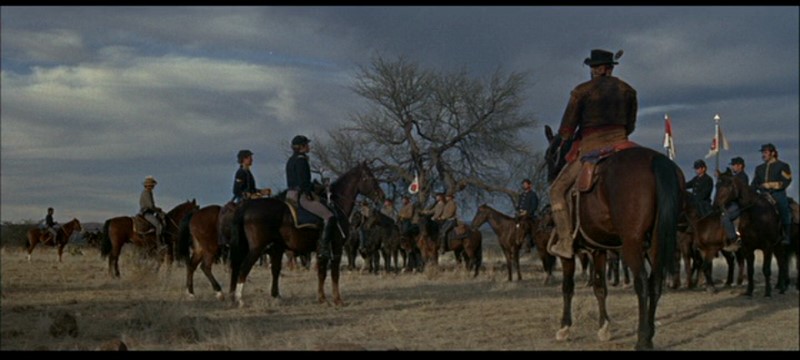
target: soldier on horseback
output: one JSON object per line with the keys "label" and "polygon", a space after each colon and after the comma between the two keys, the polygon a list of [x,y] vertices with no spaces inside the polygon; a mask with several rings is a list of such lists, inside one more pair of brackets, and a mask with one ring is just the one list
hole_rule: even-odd
{"label": "soldier on horseback", "polygon": [[[42,222],[40,226],[41,230],[46,230],[53,240],[53,243],[56,244],[57,236],[57,230],[61,227],[58,223],[53,220],[53,216],[54,210],[51,206],[47,210],[47,214],[45,218]],[[47,241],[46,237],[43,242]]]}
{"label": "soldier on horseback", "polygon": [[407,236],[411,229],[414,216],[415,216],[415,208],[408,195],[402,196],[402,201],[403,205],[400,210],[397,216],[397,220],[399,227],[400,232],[402,236]]}
{"label": "soldier on horseback", "polygon": [[288,190],[285,199],[294,201],[310,212],[318,216],[324,220],[323,234],[319,241],[319,256],[331,258],[331,246],[332,240],[336,226],[336,220],[333,213],[321,202],[318,196],[314,192],[313,185],[311,179],[310,167],[307,153],[310,151],[310,140],[306,137],[302,135],[297,135],[292,139],[291,144],[293,153],[287,162],[286,167],[287,186]]}
{"label": "soldier on horseback", "polygon": [[784,233],[781,241],[785,245],[790,245],[791,223],[791,212],[789,208],[789,202],[785,191],[791,182],[791,173],[790,166],[786,163],[778,160],[778,152],[773,144],[769,143],[761,146],[762,159],[764,163],[756,167],[755,173],[751,187],[760,192],[769,194],[775,201],[779,211]]}
{"label": "soldier on horseback", "polygon": [[[725,230],[728,244],[724,250],[735,251],[738,246],[739,241],[737,237],[736,228],[738,224],[734,224],[734,222],[739,216],[741,212],[738,202],[732,201],[723,212],[722,223]],[[734,177],[741,179],[744,184],[749,184],[749,178],[744,169],[745,166],[744,159],[740,157],[731,158],[730,166]]]}
{"label": "soldier on horseback", "polygon": [[454,199],[454,195],[450,193],[445,196],[446,200],[439,218],[432,218],[440,223],[440,230],[438,234],[438,240],[440,252],[442,254],[446,253],[447,245],[447,234],[456,226],[457,218],[457,205]]}
{"label": "soldier on horseback", "polygon": [[164,228],[165,220],[165,214],[161,208],[155,205],[153,194],[153,190],[157,182],[153,176],[147,176],[143,183],[144,189],[140,196],[140,208],[139,215],[143,216],[146,220],[154,226],[157,243],[161,243],[162,232]]}
{"label": "soldier on horseback", "polygon": [[250,169],[253,163],[253,153],[249,150],[245,149],[239,151],[237,155],[237,159],[240,166],[235,175],[233,190],[234,195],[232,200],[235,204],[239,204],[242,200],[247,199],[258,198],[262,196],[271,196],[271,189],[267,188],[257,190],[254,177]]}
{"label": "soldier on horseback", "polygon": [[[558,134],[563,142],[575,137],[573,149],[577,147],[579,157],[618,143],[626,142],[635,127],[638,105],[636,91],[627,83],[611,75],[617,60],[623,54],[620,50],[616,55],[604,50],[595,49],[591,51],[591,57],[584,59],[584,64],[590,66],[591,80],[578,85],[573,89],[559,128]],[[568,162],[551,185],[551,195],[552,213],[558,235],[555,243],[547,249],[552,254],[568,258],[573,257],[573,233],[567,203],[567,193],[579,175],[582,163],[573,158],[567,158]]]}
{"label": "soldier on horseback", "polygon": [[698,208],[701,217],[706,215],[712,211],[711,200],[711,196],[713,189],[713,180],[707,173],[707,168],[706,163],[701,159],[699,159],[694,162],[693,166],[696,176],[686,183],[686,188],[691,189],[694,200],[694,202]]}

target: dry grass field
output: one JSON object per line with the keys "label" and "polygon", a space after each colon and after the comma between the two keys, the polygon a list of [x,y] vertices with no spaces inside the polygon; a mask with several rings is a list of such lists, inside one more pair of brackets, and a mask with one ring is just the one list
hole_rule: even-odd
{"label": "dry grass field", "polygon": [[[573,306],[574,324],[570,341],[556,342],[561,310],[560,270],[553,284],[544,286],[540,261],[529,254],[522,256],[523,281],[507,283],[504,262],[497,247],[486,244],[484,269],[476,279],[454,264],[451,253],[444,255],[441,272],[431,269],[421,274],[371,274],[343,271],[341,282],[345,307],[316,303],[316,273],[305,270],[284,271],[281,280],[281,299],[269,298],[270,273],[266,267],[255,267],[244,290],[244,308],[216,300],[208,282],[199,270],[195,275],[195,300],[188,300],[184,290],[185,268],[180,264],[154,274],[148,262],[138,261],[133,247],[126,244],[120,264],[122,279],[111,279],[97,250],[90,248],[65,253],[64,263],[57,263],[54,248],[37,248],[29,264],[21,247],[4,247],[0,253],[2,292],[0,347],[4,350],[91,350],[119,348],[121,341],[128,350],[556,350],[631,350],[636,342],[637,304],[633,288],[609,287],[608,305],[612,323],[612,340],[603,343],[596,337],[598,312],[594,296],[579,274]],[[739,296],[743,288],[722,288],[716,295],[697,290],[666,291],[657,310],[656,350],[800,350],[799,298],[794,286],[786,294],[763,298],[763,279],[758,269],[755,297],[749,298]],[[228,272],[219,264],[213,270],[227,292]],[[723,279],[722,262],[714,264],[716,279]],[[325,290],[330,297],[329,281]],[[792,269],[793,284],[797,275]]]}

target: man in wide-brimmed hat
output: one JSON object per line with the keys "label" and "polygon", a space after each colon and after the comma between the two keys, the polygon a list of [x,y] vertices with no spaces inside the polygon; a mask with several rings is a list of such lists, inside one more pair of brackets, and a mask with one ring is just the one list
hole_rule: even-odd
{"label": "man in wide-brimmed hat", "polygon": [[575,159],[567,159],[568,163],[562,170],[552,184],[550,193],[552,208],[552,215],[556,225],[557,237],[547,249],[551,254],[571,259],[573,255],[572,226],[567,206],[567,193],[577,178],[581,168],[581,162],[576,160],[582,155],[627,141],[635,126],[638,104],[636,91],[627,83],[612,75],[614,67],[622,53],[621,49],[616,55],[606,50],[594,49],[584,63],[590,67],[591,80],[576,86],[572,91],[559,128],[558,134],[563,142],[575,137],[573,147],[577,147],[579,156]]}
{"label": "man in wide-brimmed hat", "polygon": [[774,198],[777,204],[780,215],[784,233],[781,242],[785,245],[790,244],[791,224],[791,213],[789,207],[789,202],[785,190],[792,181],[790,166],[786,163],[778,160],[778,153],[776,148],[772,143],[768,143],[761,146],[762,159],[764,163],[757,166],[751,186],[760,192],[768,193]]}
{"label": "man in wide-brimmed hat", "polygon": [[161,244],[161,237],[164,226],[163,227],[165,215],[161,208],[156,206],[154,201],[153,190],[158,181],[152,176],[147,176],[143,182],[144,189],[140,196],[140,209],[139,213],[155,227],[157,243]]}

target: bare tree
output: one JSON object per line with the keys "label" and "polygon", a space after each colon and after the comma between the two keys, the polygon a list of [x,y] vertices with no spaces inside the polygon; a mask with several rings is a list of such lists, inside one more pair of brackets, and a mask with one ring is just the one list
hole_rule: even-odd
{"label": "bare tree", "polygon": [[[353,90],[368,101],[370,106],[367,111],[354,115],[349,125],[329,131],[329,141],[318,141],[317,152],[321,165],[339,174],[363,159],[374,159],[375,171],[382,181],[398,185],[403,190],[418,174],[420,182],[418,204],[426,204],[432,192],[439,190],[449,193],[464,192],[470,196],[460,198],[462,202],[468,198],[479,201],[489,194],[506,194],[515,204],[521,178],[529,176],[538,165],[531,163],[542,156],[532,156],[530,131],[536,124],[537,120],[521,111],[527,74],[513,73],[506,76],[498,69],[486,80],[471,78],[466,71],[443,74],[423,69],[402,57],[392,62],[376,56],[370,64],[359,69]],[[521,140],[523,130],[526,141]]]}

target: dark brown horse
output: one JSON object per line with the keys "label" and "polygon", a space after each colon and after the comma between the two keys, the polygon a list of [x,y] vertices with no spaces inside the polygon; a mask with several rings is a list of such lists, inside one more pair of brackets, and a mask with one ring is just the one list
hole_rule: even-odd
{"label": "dark brown horse", "polygon": [[187,292],[190,298],[194,298],[193,281],[193,275],[199,265],[211,284],[218,300],[224,300],[222,289],[212,272],[212,265],[220,259],[222,247],[219,243],[218,223],[221,205],[209,205],[187,215],[181,222],[177,246],[176,258],[180,261],[185,259],[187,272],[186,284]]}
{"label": "dark brown horse", "polygon": [[[620,151],[597,164],[595,171],[597,180],[591,189],[578,195],[579,232],[575,243],[576,247],[592,249],[594,269],[594,291],[599,307],[599,326],[598,337],[604,341],[611,339],[606,303],[607,290],[605,274],[607,249],[620,249],[623,260],[629,267],[634,275],[634,285],[638,300],[639,319],[637,349],[652,349],[655,330],[655,318],[658,301],[662,292],[665,269],[671,272],[676,242],[676,224],[682,205],[682,193],[685,189],[683,174],[676,164],[662,154],[644,147],[635,147]],[[562,288],[564,306],[560,329],[556,336],[557,340],[567,340],[572,323],[571,304],[574,291],[575,258],[562,258],[563,283]],[[552,183],[566,163],[565,156],[572,146],[571,141],[562,142],[560,137],[554,137],[550,127],[546,125],[545,132],[549,145],[545,155],[548,169],[548,178]],[[645,263],[650,263],[650,274]]]}
{"label": "dark brown horse", "polygon": [[[243,203],[236,213],[232,230],[232,244],[230,256],[231,274],[230,290],[234,300],[242,307],[242,294],[243,286],[253,265],[265,250],[269,253],[272,273],[272,281],[271,296],[279,297],[278,285],[284,250],[290,249],[300,254],[316,251],[322,230],[320,226],[313,228],[296,228],[288,205],[278,198],[262,198]],[[339,274],[343,246],[349,227],[346,214],[350,214],[354,206],[356,197],[360,193],[370,197],[376,201],[383,201],[384,194],[368,165],[364,162],[345,173],[330,185],[334,213],[339,224],[331,245],[333,258],[320,257],[317,250],[318,286],[318,302],[326,302],[324,287],[327,271],[330,265],[333,299],[336,305],[343,305],[339,289]]]}
{"label": "dark brown horse", "polygon": [[506,259],[508,272],[508,281],[512,281],[512,277],[513,269],[516,268],[517,275],[517,279],[521,281],[522,279],[519,263],[519,256],[520,250],[525,240],[525,235],[531,233],[533,224],[529,221],[524,224],[527,227],[520,227],[515,219],[498,211],[486,204],[479,205],[479,207],[471,223],[471,228],[476,230],[484,223],[489,222],[490,226],[497,236],[499,245],[502,249]]}
{"label": "dark brown horse", "polygon": [[555,268],[556,257],[550,254],[546,249],[548,241],[554,228],[554,223],[552,219],[552,214],[550,210],[550,205],[548,204],[540,211],[538,215],[533,221],[531,228],[532,232],[531,236],[533,244],[542,263],[544,271],[546,275],[544,282],[545,285],[549,284],[552,278],[552,273]]}
{"label": "dark brown horse", "polygon": [[[684,196],[686,216],[690,225],[689,239],[690,244],[684,244],[680,246],[684,261],[684,265],[687,276],[687,288],[693,288],[695,284],[692,278],[692,274],[696,267],[690,264],[695,261],[700,262],[699,270],[704,273],[706,290],[712,293],[716,293],[712,275],[712,268],[713,260],[721,250],[728,264],[728,275],[725,286],[731,286],[733,282],[734,264],[734,255],[722,249],[726,246],[726,234],[721,219],[721,213],[720,209],[714,209],[711,213],[701,216],[699,207],[690,193],[686,192]],[[740,268],[738,283],[743,283],[743,272],[744,258],[738,257]]]}
{"label": "dark brown horse", "polygon": [[[444,252],[453,251],[459,265],[463,261],[467,271],[474,271],[473,277],[477,277],[482,263],[482,233],[478,230],[474,230],[465,224],[457,224],[448,235],[447,247]],[[457,234],[463,234],[460,238]]]}
{"label": "dark brown horse", "polygon": [[[117,217],[106,220],[103,229],[103,240],[101,248],[101,254],[103,258],[108,257],[109,269],[109,273],[116,278],[120,277],[120,273],[118,265],[118,261],[122,248],[125,243],[130,242],[138,246],[146,249],[148,255],[155,256],[161,246],[167,249],[167,254],[171,253],[172,239],[178,237],[179,231],[179,226],[184,217],[199,208],[195,199],[178,205],[171,210],[166,215],[166,222],[164,230],[165,234],[162,239],[165,244],[157,244],[155,234],[141,235],[134,230],[134,217],[126,216]],[[170,257],[165,257],[168,262]]]}
{"label": "dark brown horse", "polygon": [[41,242],[45,245],[58,246],[58,261],[62,262],[63,249],[68,242],[74,231],[82,232],[83,230],[80,221],[74,217],[72,220],[60,226],[55,239],[53,239],[49,232],[38,227],[34,227],[28,230],[27,235],[27,259],[30,263],[32,252],[39,242]]}
{"label": "dark brown horse", "polygon": [[[780,218],[775,207],[768,200],[765,196],[760,195],[743,181],[732,175],[729,169],[718,177],[714,202],[714,208],[719,209],[725,208],[733,201],[737,201],[741,209],[738,228],[742,242],[741,249],[747,263],[747,277],[748,281],[747,290],[743,295],[752,296],[754,285],[753,277],[754,271],[755,250],[761,250],[763,254],[762,272],[765,280],[765,297],[771,296],[771,287],[770,282],[772,257],[780,245],[781,227]],[[787,256],[776,256],[780,271],[788,271],[788,265],[785,260]],[[784,292],[788,284],[779,288],[780,293]]]}

